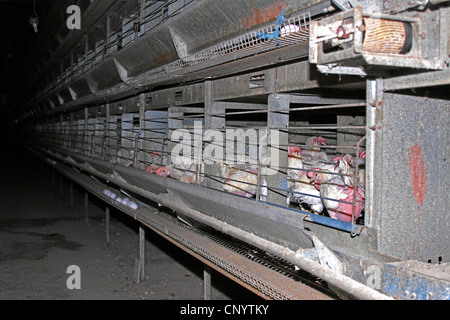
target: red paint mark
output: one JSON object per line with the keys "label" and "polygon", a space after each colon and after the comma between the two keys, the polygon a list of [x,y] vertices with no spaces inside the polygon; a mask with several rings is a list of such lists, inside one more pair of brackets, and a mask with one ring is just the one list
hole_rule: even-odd
{"label": "red paint mark", "polygon": [[264,23],[269,22],[275,20],[280,13],[286,8],[286,4],[283,0],[279,2],[275,3],[266,8],[260,9],[256,8],[252,8],[252,12],[246,17],[242,21],[243,25],[248,28],[260,25]]}
{"label": "red paint mark", "polygon": [[422,151],[417,141],[410,149],[408,154],[409,158],[409,169],[411,177],[412,186],[415,198],[419,205],[423,203],[426,193],[426,172],[423,157]]}
{"label": "red paint mark", "polygon": [[162,64],[163,63],[170,62],[174,57],[174,52],[172,51],[157,57],[152,60],[152,63],[156,65]]}

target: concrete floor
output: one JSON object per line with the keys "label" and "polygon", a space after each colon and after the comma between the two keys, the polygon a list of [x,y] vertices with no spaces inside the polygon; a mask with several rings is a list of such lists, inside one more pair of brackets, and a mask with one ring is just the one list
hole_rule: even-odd
{"label": "concrete floor", "polygon": [[[151,231],[146,230],[146,265],[144,282],[135,284],[135,263],[138,256],[138,227],[137,222],[120,212],[111,209],[111,219],[110,246],[105,245],[105,205],[99,200],[91,199],[89,203],[89,222],[85,223],[84,198],[84,190],[74,186],[74,206],[70,206],[70,182],[65,179],[60,180],[60,176],[38,162],[26,151],[12,147],[8,149],[14,157],[3,157],[0,169],[0,299],[57,299],[72,300],[112,299],[185,300],[203,300],[203,265],[191,256]],[[259,299],[260,298],[213,270],[212,275],[212,299],[223,300]],[[67,272],[67,268],[72,265],[80,267],[80,279],[81,289],[69,289],[66,282],[72,274]]]}

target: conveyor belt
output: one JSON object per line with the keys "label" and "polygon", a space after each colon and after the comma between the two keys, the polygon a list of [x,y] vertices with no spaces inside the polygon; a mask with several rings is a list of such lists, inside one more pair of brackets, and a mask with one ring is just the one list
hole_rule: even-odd
{"label": "conveyor belt", "polygon": [[170,222],[165,222],[158,226],[156,219],[150,219],[148,226],[167,238],[169,238],[184,250],[194,255],[198,255],[201,260],[206,259],[205,263],[252,291],[265,298],[280,300],[320,300],[337,299],[336,295],[327,288],[325,283],[313,283],[313,277],[306,273],[295,273],[294,266],[287,263],[284,267],[282,261],[278,258],[267,254],[256,248],[237,240],[220,236],[208,234],[179,222],[159,212],[158,216]]}
{"label": "conveyor belt", "polygon": [[216,243],[218,245],[240,255],[245,258],[257,263],[299,283],[305,284],[331,297],[337,298],[335,293],[328,289],[326,282],[303,271],[299,270],[292,264],[282,259],[256,247],[232,237],[214,230],[212,233],[202,231],[192,226],[179,222],[169,215],[159,212],[158,214],[164,217],[172,222],[180,225],[184,228],[205,238]]}

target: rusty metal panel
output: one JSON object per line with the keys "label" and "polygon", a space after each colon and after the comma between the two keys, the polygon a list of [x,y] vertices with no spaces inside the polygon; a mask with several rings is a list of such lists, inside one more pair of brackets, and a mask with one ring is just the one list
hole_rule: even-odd
{"label": "rusty metal panel", "polygon": [[221,100],[230,99],[238,97],[262,95],[266,95],[274,91],[276,75],[275,69],[268,69],[257,72],[253,72],[217,80],[213,82],[213,94],[216,100]]}
{"label": "rusty metal panel", "polygon": [[450,117],[450,101],[402,94],[385,93],[382,107],[383,111],[382,130],[383,144],[382,153],[374,156],[382,158],[382,173],[380,177],[382,189],[377,193],[381,200],[379,250],[384,253],[406,259],[415,259],[425,262],[430,261],[435,262],[439,259],[445,262],[450,260],[450,221],[448,211],[450,203],[449,191],[450,185],[450,167],[449,163],[450,153],[449,141],[450,133],[449,121]]}
{"label": "rusty metal panel", "polygon": [[258,26],[272,22],[285,10],[287,15],[297,11],[317,5],[316,11],[320,12],[331,5],[330,1],[317,0],[311,1],[306,1],[286,0],[282,1],[274,0],[258,0],[249,2],[237,0],[221,1],[213,0],[199,2],[184,14],[176,16],[171,22],[172,26],[180,36],[188,45],[188,51],[193,52],[200,50],[222,39],[234,36],[240,33],[248,31]]}
{"label": "rusty metal panel", "polygon": [[183,87],[182,88],[182,95],[180,103],[184,105],[200,103],[204,102],[205,98],[205,94],[204,83],[197,83],[199,84],[194,84]]}
{"label": "rusty metal panel", "polygon": [[390,263],[385,266],[383,274],[383,291],[398,299],[405,300],[450,300],[450,264],[429,264],[410,260],[394,263]]}
{"label": "rusty metal panel", "polygon": [[312,67],[308,61],[303,61],[283,66],[277,67],[277,88],[280,92],[311,88],[312,87],[316,87],[318,84],[317,77],[320,75],[316,68]]}

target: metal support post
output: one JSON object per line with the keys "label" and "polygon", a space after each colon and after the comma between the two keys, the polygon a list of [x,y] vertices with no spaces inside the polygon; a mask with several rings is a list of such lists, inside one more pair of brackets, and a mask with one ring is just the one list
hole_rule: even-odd
{"label": "metal support post", "polygon": [[383,175],[381,171],[383,158],[381,156],[383,148],[383,141],[382,122],[383,117],[384,79],[371,79],[367,81],[367,104],[366,108],[367,118],[367,141],[366,148],[367,156],[365,171],[366,169],[365,203],[366,203],[365,214],[365,225],[374,228],[379,228],[380,218],[379,213],[381,209],[381,182],[380,177]]}
{"label": "metal support post", "polygon": [[136,279],[136,283],[138,284],[142,282],[144,280],[145,276],[145,230],[143,225],[139,225],[139,259],[137,262]]}
{"label": "metal support post", "polygon": [[[212,80],[206,80],[205,83],[205,130],[212,129],[221,129],[225,127],[225,102],[214,101],[213,92],[213,85]],[[206,180],[207,186],[216,189],[221,190],[223,187],[222,181],[218,178],[212,176],[219,176],[220,163],[214,163],[212,164],[205,164],[205,174],[211,178]]]}
{"label": "metal support post", "polygon": [[145,150],[145,133],[146,123],[145,118],[146,104],[146,95],[143,93],[139,95],[139,138],[137,142],[138,147],[137,148],[137,153],[135,156],[138,161],[140,165],[144,163],[146,159],[145,152],[144,152],[140,150]]}
{"label": "metal support post", "polygon": [[106,206],[105,219],[105,226],[106,240],[108,247],[110,243],[110,208],[107,204]]}
{"label": "metal support post", "polygon": [[74,194],[73,196],[74,185],[72,181],[70,184],[70,206],[73,207],[74,205]]}
{"label": "metal support post", "polygon": [[88,222],[88,203],[89,199],[88,194],[89,193],[85,192],[85,220],[87,224]]}
{"label": "metal support post", "polygon": [[204,300],[211,300],[211,271],[212,271],[210,267],[206,265],[204,265],[203,276],[203,284],[204,296]]}
{"label": "metal support post", "polygon": [[267,185],[275,187],[268,189],[267,201],[275,204],[284,205],[286,204],[286,185],[287,178],[286,174],[287,160],[288,133],[280,130],[271,130],[271,128],[289,127],[289,111],[279,111],[282,110],[289,110],[290,100],[289,95],[270,94],[268,100],[268,131],[267,133],[269,138],[267,148],[268,153],[267,157],[272,160],[276,160],[278,157],[278,164],[270,162],[270,166],[267,172]]}

